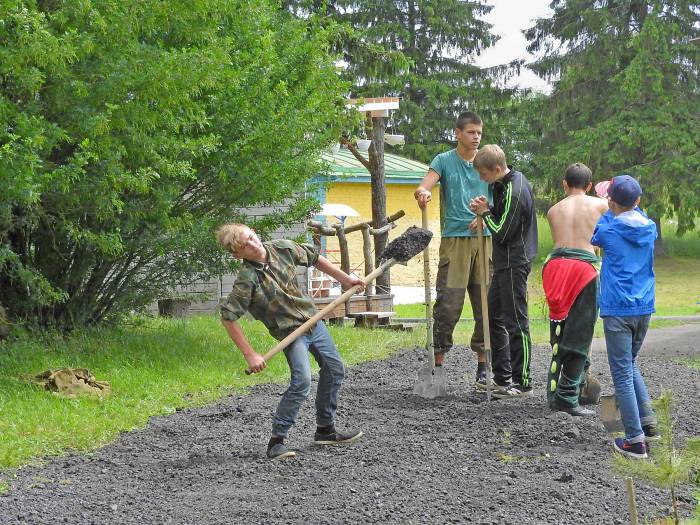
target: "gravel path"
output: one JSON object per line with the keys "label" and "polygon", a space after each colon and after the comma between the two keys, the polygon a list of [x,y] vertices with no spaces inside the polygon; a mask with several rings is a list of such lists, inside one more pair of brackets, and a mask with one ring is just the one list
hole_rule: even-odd
{"label": "gravel path", "polygon": [[[123,434],[118,441],[89,456],[75,455],[19,470],[10,490],[0,496],[0,523],[201,524],[270,523],[409,523],[576,524],[629,523],[623,482],[611,472],[611,442],[598,418],[576,420],[565,414],[551,413],[544,406],[544,386],[550,351],[544,346],[534,349],[532,373],[536,386],[534,398],[487,403],[462,376],[467,369],[470,381],[475,367],[472,353],[457,347],[447,358],[451,397],[434,401],[419,399],[411,394],[420,351],[407,349],[384,362],[369,363],[350,369],[341,395],[340,426],[359,427],[367,434],[354,446],[326,448],[313,447],[313,403],[308,401],[288,443],[300,452],[296,459],[271,462],[264,455],[271,413],[284,386],[258,386],[248,395],[228,398],[216,405],[153,418],[144,430]],[[699,355],[700,324],[650,332],[640,363],[654,397],[664,388],[673,389],[678,419],[676,430],[679,441],[700,433],[699,372],[676,362],[679,355]],[[670,515],[669,494],[637,483],[637,499],[641,517]],[[605,355],[598,340],[593,355],[594,368],[608,392],[612,389]],[[682,514],[689,515],[695,503],[690,488],[680,491]]]}

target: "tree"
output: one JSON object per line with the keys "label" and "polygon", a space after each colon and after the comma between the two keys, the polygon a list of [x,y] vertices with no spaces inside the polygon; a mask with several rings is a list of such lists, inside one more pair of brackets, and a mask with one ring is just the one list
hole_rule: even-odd
{"label": "tree", "polygon": [[566,164],[577,161],[585,162],[592,168],[596,179],[606,179],[621,173],[629,173],[639,178],[644,191],[643,205],[658,224],[663,217],[677,217],[679,234],[692,229],[700,208],[700,133],[700,93],[698,83],[698,43],[700,7],[691,0],[555,0],[552,4],[554,16],[539,20],[527,33],[530,51],[543,53],[543,57],[532,67],[542,77],[556,80],[551,96],[539,103],[534,112],[541,116],[538,126],[543,130],[543,150],[537,162],[550,182],[560,179]]}
{"label": "tree", "polygon": [[255,224],[260,234],[307,215],[312,202],[303,195],[305,181],[319,171],[319,154],[340,132],[346,85],[340,80],[328,45],[336,37],[333,25],[319,26],[314,18],[299,21],[266,0],[209,0],[161,2],[154,0],[96,0],[85,2],[32,2],[9,0],[0,5],[0,186],[0,299],[11,317],[64,327],[97,322],[146,305],[169,288],[221,272],[226,264],[213,238],[213,229],[224,220],[241,219],[246,206],[278,203],[295,196],[288,211],[269,215]]}
{"label": "tree", "polygon": [[507,74],[508,68],[481,69],[472,63],[474,57],[497,40],[489,25],[481,18],[493,8],[476,0],[443,0],[439,2],[424,0],[286,0],[285,4],[298,14],[321,13],[350,28],[338,46],[345,59],[347,80],[352,83],[352,97],[398,96],[402,98],[401,106],[390,123],[392,133],[405,134],[406,144],[401,151],[410,157],[427,163],[438,153],[448,148],[454,139],[453,130],[457,116],[467,108],[478,112],[486,121],[485,140],[501,143],[509,128],[504,125],[504,110],[514,90],[499,89],[494,83],[494,77]]}
{"label": "tree", "polygon": [[625,457],[619,454],[615,454],[614,463],[616,470],[624,475],[647,481],[660,488],[665,488],[669,490],[671,500],[673,524],[677,525],[681,523],[677,506],[677,490],[682,484],[692,483],[700,468],[700,437],[693,437],[688,439],[684,448],[677,448],[674,444],[674,439],[672,409],[672,395],[670,391],[664,391],[660,397],[654,403],[658,418],[658,422],[661,438],[658,443],[654,443],[650,461],[641,461]]}

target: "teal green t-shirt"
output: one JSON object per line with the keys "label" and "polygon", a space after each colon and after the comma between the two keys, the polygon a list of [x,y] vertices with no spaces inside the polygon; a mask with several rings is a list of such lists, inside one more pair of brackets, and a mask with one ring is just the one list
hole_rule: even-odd
{"label": "teal green t-shirt", "polygon": [[[469,208],[469,200],[485,194],[492,204],[492,192],[490,187],[486,182],[482,181],[472,163],[464,160],[458,154],[454,149],[437,155],[433,160],[430,166],[440,177],[441,217],[441,233],[442,237],[476,236],[478,233],[469,231],[469,225],[476,216]],[[484,234],[491,235],[485,227]]]}

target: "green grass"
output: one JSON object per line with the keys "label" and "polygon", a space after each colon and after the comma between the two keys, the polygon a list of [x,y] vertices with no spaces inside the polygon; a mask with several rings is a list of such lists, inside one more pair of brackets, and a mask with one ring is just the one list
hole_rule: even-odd
{"label": "green grass", "polygon": [[[545,319],[535,319],[530,321],[530,328],[531,338],[534,344],[549,344],[549,321]],[[454,335],[455,344],[461,344],[468,345],[474,328],[474,321],[463,321],[458,323],[453,335]],[[652,329],[676,326],[682,325],[682,322],[673,320],[652,320],[650,327]],[[594,337],[603,337],[603,332],[602,321],[599,319],[596,324],[594,332]],[[417,329],[420,334],[420,327]]]}
{"label": "green grass", "polygon": [[[258,383],[288,381],[288,368],[283,355],[271,359],[265,373],[249,376],[244,375],[245,361],[226,334],[215,316],[201,316],[182,321],[151,320],[135,326],[87,331],[65,338],[52,333],[40,338],[27,336],[13,342],[0,342],[0,468],[15,467],[29,462],[34,458],[60,454],[68,450],[90,451],[111,441],[121,432],[143,427],[151,415],[171,413],[181,407],[201,405]],[[332,327],[331,332],[346,363],[351,364],[374,359],[383,359],[397,349],[412,346],[416,340],[412,333]],[[87,367],[100,380],[110,381],[113,394],[103,400],[86,398],[65,399],[44,391],[21,378],[26,375],[64,367]],[[254,348],[264,352],[276,343],[259,323],[241,321]]]}
{"label": "green grass", "polygon": [[686,365],[692,368],[700,371],[700,357],[690,357],[692,358],[688,358],[683,361]]}

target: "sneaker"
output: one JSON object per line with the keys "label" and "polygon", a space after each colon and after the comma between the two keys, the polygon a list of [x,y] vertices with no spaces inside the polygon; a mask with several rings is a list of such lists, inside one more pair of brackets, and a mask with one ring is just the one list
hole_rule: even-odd
{"label": "sneaker", "polygon": [[479,362],[477,366],[476,375],[476,379],[474,380],[478,383],[480,381],[484,381],[485,383],[486,375],[486,363],[483,363]]}
{"label": "sneaker", "polygon": [[564,412],[576,417],[591,417],[596,415],[596,411],[584,408],[579,405],[573,407],[556,401],[553,401],[549,406],[552,411],[559,411]]}
{"label": "sneaker", "polygon": [[[511,387],[512,386],[510,382],[503,384],[498,384],[495,380],[491,379],[491,389],[492,393],[497,390],[503,390]],[[486,377],[484,377],[483,380],[480,380],[475,383],[476,388],[483,391],[487,391]]]}
{"label": "sneaker", "polygon": [[523,397],[530,397],[533,395],[532,388],[527,388],[520,385],[508,385],[501,388],[497,388],[492,394],[494,398],[499,399],[503,399]]}
{"label": "sneaker", "polygon": [[642,427],[645,437],[646,441],[659,441],[661,438],[661,436],[656,425],[650,424],[648,425],[643,425]]}
{"label": "sneaker", "polygon": [[314,436],[314,444],[321,445],[350,444],[360,439],[363,435],[363,431],[353,431],[341,432],[334,430],[329,433],[316,432]]}
{"label": "sneaker", "polygon": [[293,451],[288,449],[284,443],[275,443],[268,447],[267,452],[267,457],[270,459],[276,459],[291,458],[296,456],[296,453]]}
{"label": "sneaker", "polygon": [[633,443],[629,443],[627,439],[623,438],[616,438],[614,442],[614,450],[624,456],[636,459],[645,459],[648,457],[646,444],[643,442]]}

